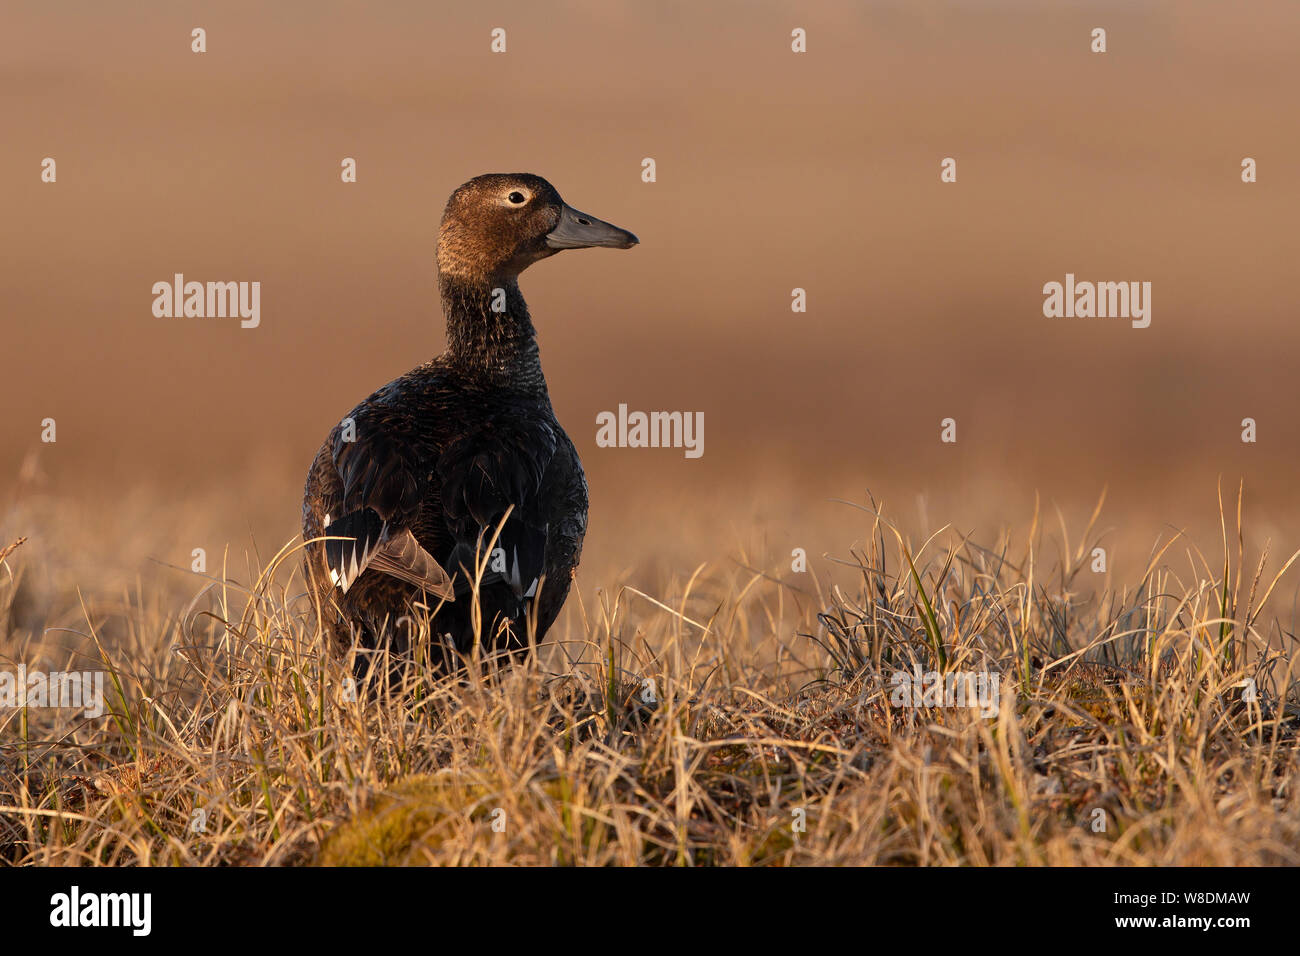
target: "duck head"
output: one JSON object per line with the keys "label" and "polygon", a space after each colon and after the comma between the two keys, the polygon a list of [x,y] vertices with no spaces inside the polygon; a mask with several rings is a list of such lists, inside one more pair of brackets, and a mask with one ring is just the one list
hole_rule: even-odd
{"label": "duck head", "polygon": [[515,277],[531,264],[565,249],[604,247],[627,249],[639,242],[634,234],[568,206],[548,181],[533,174],[489,174],[478,176],[457,188],[450,197],[441,222],[437,254],[439,274],[469,279],[489,280]]}

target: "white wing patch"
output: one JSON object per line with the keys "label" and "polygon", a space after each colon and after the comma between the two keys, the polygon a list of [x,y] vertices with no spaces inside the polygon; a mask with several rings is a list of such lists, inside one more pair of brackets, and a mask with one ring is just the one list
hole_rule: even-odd
{"label": "white wing patch", "polygon": [[359,554],[355,538],[344,567],[339,570],[330,569],[331,581],[346,594],[349,589],[369,563],[371,557],[375,549],[362,550]]}
{"label": "white wing patch", "polygon": [[531,598],[535,595],[539,580],[535,576],[525,591],[522,582],[521,565],[518,554],[518,548],[513,548],[512,552],[513,558],[509,572],[509,576],[506,580],[517,595],[527,598]]}

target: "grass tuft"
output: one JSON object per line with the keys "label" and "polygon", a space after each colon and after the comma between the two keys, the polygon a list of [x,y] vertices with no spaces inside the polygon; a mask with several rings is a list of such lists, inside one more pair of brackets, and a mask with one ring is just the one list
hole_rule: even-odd
{"label": "grass tuft", "polygon": [[[1297,554],[1266,581],[1267,549],[1246,586],[1239,502],[1237,558],[1212,562],[1188,546],[1185,569],[1171,564],[1174,540],[1159,543],[1143,576],[1127,583],[1088,569],[1093,522],[1073,549],[1063,527],[1054,552],[1035,515],[1027,533],[981,545],[949,529],[914,547],[869,503],[866,541],[809,582],[751,559],[701,567],[653,595],[625,586],[586,602],[579,587],[545,644],[521,667],[481,659],[460,676],[436,678],[410,661],[375,670],[398,675],[373,694],[351,685],[352,665],[325,652],[298,573],[298,545],[200,581],[188,608],[146,589],[69,598],[39,630],[26,625],[21,599],[30,549],[0,553],[0,670],[23,665],[106,671],[105,715],[31,707],[0,711],[0,860],[13,865],[417,864],[716,865],[888,864],[937,865],[1300,864],[1300,780],[1294,622],[1274,614],[1268,603]],[[903,707],[894,699],[899,675],[991,674],[999,695],[986,710],[923,697]]]}

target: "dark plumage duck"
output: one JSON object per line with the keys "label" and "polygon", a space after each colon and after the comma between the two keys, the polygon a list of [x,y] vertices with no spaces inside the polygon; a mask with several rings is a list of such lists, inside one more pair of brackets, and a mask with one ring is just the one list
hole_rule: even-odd
{"label": "dark plumage duck", "polygon": [[303,507],[305,559],[309,588],[324,625],[339,649],[387,647],[400,656],[407,652],[418,622],[427,614],[444,664],[471,650],[476,632],[471,591],[480,566],[478,634],[488,651],[515,651],[527,647],[530,625],[539,642],[561,609],[577,565],[587,522],[587,484],[577,452],[554,416],[542,370],[534,328],[516,279],[527,266],[565,249],[596,247],[629,248],[638,241],[633,234],[567,206],[548,181],[531,174],[489,174],[471,180],[453,191],[442,219],[437,250],[439,286],[449,345],[441,356],[386,385],[351,411],[328,435],[308,474]]}

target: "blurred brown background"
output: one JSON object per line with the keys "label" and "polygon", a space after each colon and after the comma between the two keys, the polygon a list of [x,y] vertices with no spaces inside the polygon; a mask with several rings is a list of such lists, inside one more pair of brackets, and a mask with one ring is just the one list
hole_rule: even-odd
{"label": "blurred brown background", "polygon": [[[0,502],[40,494],[88,520],[84,551],[132,569],[147,556],[187,565],[191,547],[277,547],[297,531],[301,479],[323,435],[357,400],[443,348],[432,258],[440,210],[453,187],[481,171],[532,171],[548,177],[570,203],[638,233],[637,250],[565,253],[524,276],[554,403],[585,461],[592,489],[592,526],[584,567],[614,572],[740,554],[737,544],[781,557],[795,545],[844,552],[863,524],[830,498],[877,493],[918,533],[951,522],[979,537],[1028,520],[1035,496],[1083,517],[1108,485],[1107,520],[1140,556],[1171,525],[1217,533],[1215,483],[1246,481],[1253,534],[1300,545],[1296,491],[1296,214],[1300,206],[1300,6],[1292,2],[1160,2],[494,3],[470,11],[443,3],[14,3],[1,25],[0,288],[4,306]],[[1144,331],[1116,319],[1044,319],[1041,286],[1070,272],[1082,279],[1152,281],[1153,323]],[[705,455],[595,447],[595,415],[618,406],[705,412]],[[262,327],[243,331],[235,319],[155,319],[150,286],[179,272],[189,279],[261,281]],[[41,535],[20,509],[7,512],[4,533]],[[958,445],[939,443],[939,421],[957,419]],[[958,159],[958,183],[939,183],[942,157]],[[356,157],[360,182],[340,183],[340,160]],[[1109,53],[1090,53],[1090,30],[1107,28]],[[39,443],[42,418],[58,420],[58,444]],[[1259,183],[1240,182],[1242,157],[1259,161]],[[507,29],[508,53],[489,52],[491,28]],[[1240,421],[1258,420],[1259,444],[1241,443]],[[790,290],[807,289],[808,313],[791,314]],[[39,181],[44,156],[57,159],[58,184]],[[790,52],[792,28],[808,30],[808,53]],[[641,158],[657,160],[658,183],[640,182]],[[206,28],[208,53],[189,51],[193,27]],[[140,538],[102,521],[126,513]]]}

